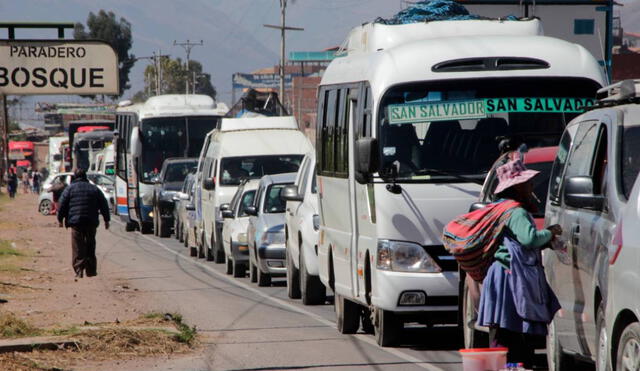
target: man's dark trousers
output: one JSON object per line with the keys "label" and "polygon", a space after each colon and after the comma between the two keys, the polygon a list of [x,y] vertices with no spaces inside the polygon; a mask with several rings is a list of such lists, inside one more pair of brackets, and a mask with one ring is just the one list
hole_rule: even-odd
{"label": "man's dark trousers", "polygon": [[72,262],[75,273],[82,278],[82,273],[86,271],[86,276],[91,277],[97,275],[97,260],[95,252],[96,250],[96,226],[88,225],[80,225],[78,226],[71,226],[72,232]]}

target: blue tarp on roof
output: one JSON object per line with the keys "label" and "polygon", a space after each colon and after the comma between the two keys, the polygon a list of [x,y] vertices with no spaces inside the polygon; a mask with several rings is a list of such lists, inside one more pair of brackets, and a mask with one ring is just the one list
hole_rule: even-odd
{"label": "blue tarp on roof", "polygon": [[[393,17],[388,19],[379,18],[374,22],[390,25],[395,25],[424,22],[432,21],[453,20],[468,20],[487,19],[478,15],[470,14],[468,10],[462,5],[452,0],[432,0],[430,1],[420,1],[401,11]],[[515,16],[509,16],[505,19],[512,20],[516,20]]]}

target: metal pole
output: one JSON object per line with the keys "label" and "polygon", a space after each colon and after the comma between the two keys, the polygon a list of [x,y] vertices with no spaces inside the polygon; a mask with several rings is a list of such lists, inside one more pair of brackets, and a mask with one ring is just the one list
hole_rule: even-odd
{"label": "metal pole", "polygon": [[0,184],[4,184],[4,176],[7,171],[9,167],[8,150],[8,129],[9,125],[7,112],[6,95],[4,94],[0,94],[0,99],[2,100],[2,104],[0,106],[0,120],[2,131],[2,152],[0,180]]}
{"label": "metal pole", "polygon": [[287,0],[280,0],[281,6],[281,33],[280,68],[280,98],[282,103],[285,104],[285,53],[285,49],[286,15],[286,10]]}

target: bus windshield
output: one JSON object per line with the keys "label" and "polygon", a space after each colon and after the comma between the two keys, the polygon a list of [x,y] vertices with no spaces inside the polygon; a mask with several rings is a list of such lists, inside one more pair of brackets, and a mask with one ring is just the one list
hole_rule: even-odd
{"label": "bus windshield", "polygon": [[297,172],[303,157],[302,155],[271,155],[267,156],[233,157],[222,158],[220,174],[222,186],[232,186],[239,185],[242,179],[259,179],[266,175],[294,172]]}
{"label": "bus windshield", "polygon": [[210,131],[216,128],[220,118],[214,116],[198,117],[183,117],[171,117],[155,118],[143,120],[141,127],[142,141],[141,181],[150,182],[153,177],[159,173],[164,159],[171,157],[198,157],[206,135]]}
{"label": "bus windshield", "polygon": [[381,160],[380,176],[410,182],[478,182],[482,180],[500,154],[499,143],[505,139],[524,144],[529,148],[553,146],[557,145],[566,124],[594,102],[595,93],[599,85],[591,80],[575,78],[511,78],[452,80],[416,83],[398,86],[391,89],[384,95],[379,109],[378,132]]}

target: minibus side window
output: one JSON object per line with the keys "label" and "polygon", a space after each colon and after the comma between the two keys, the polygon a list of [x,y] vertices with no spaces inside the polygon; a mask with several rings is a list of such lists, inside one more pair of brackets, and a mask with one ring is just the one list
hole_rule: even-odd
{"label": "minibus side window", "polygon": [[319,172],[322,172],[323,168],[322,160],[323,158],[323,143],[322,145],[324,139],[323,134],[324,120],[326,116],[326,110],[329,93],[326,89],[320,88],[319,94],[318,105],[318,111],[316,126],[316,157],[317,161],[320,165],[318,168]]}
{"label": "minibus side window", "polygon": [[367,83],[366,87],[363,91],[361,99],[362,99],[363,105],[362,111],[358,111],[361,113],[361,121],[357,122],[358,127],[357,134],[357,139],[368,137],[372,136],[371,125],[372,112],[371,111],[372,107],[371,100],[371,90]]}
{"label": "minibus side window", "polygon": [[335,168],[334,158],[335,156],[335,147],[334,143],[335,139],[334,131],[336,118],[338,112],[336,107],[338,91],[336,90],[330,90],[328,93],[328,98],[326,103],[326,109],[323,122],[322,133],[322,173],[326,175],[333,175]]}
{"label": "minibus side window", "polygon": [[341,176],[346,176],[348,173],[348,128],[350,104],[348,87],[338,90],[338,110],[336,117],[335,135],[333,140],[335,147],[335,174]]}

